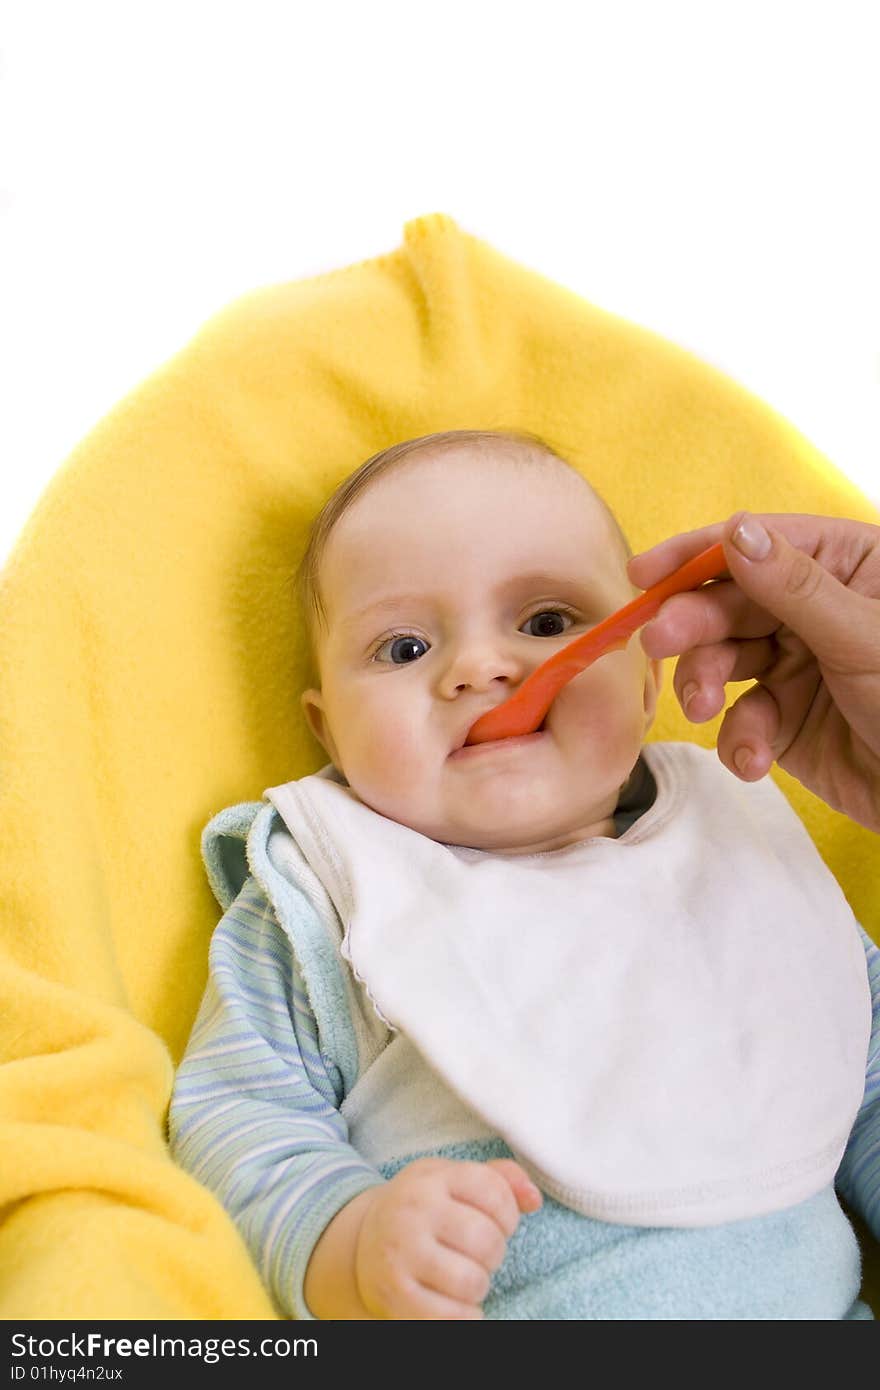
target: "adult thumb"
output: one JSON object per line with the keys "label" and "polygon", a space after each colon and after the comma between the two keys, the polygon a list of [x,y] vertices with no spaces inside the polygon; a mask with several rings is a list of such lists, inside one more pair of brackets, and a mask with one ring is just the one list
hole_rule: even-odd
{"label": "adult thumb", "polygon": [[796,633],[820,661],[841,672],[863,669],[865,653],[869,649],[877,655],[876,608],[866,597],[847,588],[810,555],[792,545],[780,531],[770,527],[750,513],[734,518],[724,539],[730,574],[745,594]]}

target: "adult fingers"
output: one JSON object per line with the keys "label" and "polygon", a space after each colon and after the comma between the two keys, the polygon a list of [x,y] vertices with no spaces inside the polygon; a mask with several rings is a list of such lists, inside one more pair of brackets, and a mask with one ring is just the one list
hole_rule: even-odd
{"label": "adult fingers", "polygon": [[730,637],[751,638],[767,636],[779,626],[779,620],[757,605],[730,580],[712,583],[696,591],[683,592],[667,599],[652,620],[641,629],[640,641],[648,658],[663,658],[680,654],[696,647],[717,643]]}
{"label": "adult fingers", "polygon": [[673,688],[683,710],[691,722],[698,723],[713,718],[723,708],[726,696],[725,685],[758,678],[772,666],[776,658],[777,650],[775,643],[767,637],[750,641],[717,643],[706,647],[698,647],[682,656],[677,664],[673,679]]}
{"label": "adult fingers", "polygon": [[767,774],[776,757],[776,748],[780,741],[782,721],[779,706],[770,691],[758,684],[740,697],[726,714],[718,733],[717,744],[718,757],[727,768],[742,780],[749,782],[758,781]]}
{"label": "adult fingers", "polygon": [[775,616],[799,636],[825,668],[838,674],[855,674],[868,670],[880,672],[880,606],[877,601],[847,587],[810,555],[790,543],[786,536],[756,517],[746,513],[733,524],[724,539],[730,572],[737,584],[748,597]]}
{"label": "adult fingers", "polygon": [[[720,540],[726,542],[742,518],[748,515],[785,537],[792,546],[813,556],[820,555],[825,569],[847,582],[853,579],[854,588],[876,594],[880,575],[876,554],[878,543],[878,529],[876,525],[849,519],[798,513],[750,513],[738,512],[726,520],[670,537],[628,560],[627,570],[632,582],[641,588],[646,588],[662,579],[693,556]],[[855,572],[864,569],[864,584]]]}
{"label": "adult fingers", "polygon": [[691,558],[723,538],[726,521],[721,521],[687,532],[677,534],[630,558],[627,565],[627,571],[632,582],[640,588],[644,589],[657,582]]}
{"label": "adult fingers", "polygon": [[788,655],[788,674],[784,680],[776,681],[775,673],[740,697],[726,713],[717,737],[718,755],[722,762],[744,780],[755,781],[764,775],[773,761],[781,761],[792,745],[803,734],[809,740],[814,739],[831,702],[831,697],[823,687],[818,665],[798,642]]}

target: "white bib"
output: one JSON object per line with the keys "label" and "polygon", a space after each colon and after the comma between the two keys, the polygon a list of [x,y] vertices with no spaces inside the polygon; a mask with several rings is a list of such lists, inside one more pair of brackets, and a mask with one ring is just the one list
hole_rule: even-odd
{"label": "white bib", "polygon": [[654,743],[642,751],[658,785],[655,803],[626,833],[531,856],[506,856],[437,842],[373,811],[328,770],[266,791],[337,910],[344,930],[341,950],[383,1021],[405,1034],[458,1096],[497,1133],[546,1192],[583,1214],[622,1224],[700,1226],[760,1215],[802,1201],[833,1180],[862,1098],[871,1013],[864,952],[851,910],[798,818],[771,779],[742,785],[706,750],[687,744]]}

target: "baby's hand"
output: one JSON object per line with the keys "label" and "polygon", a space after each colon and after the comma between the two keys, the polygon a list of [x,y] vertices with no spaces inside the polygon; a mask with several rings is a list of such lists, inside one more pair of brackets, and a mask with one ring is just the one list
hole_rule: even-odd
{"label": "baby's hand", "polygon": [[422,1158],[405,1167],[393,1179],[375,1189],[358,1234],[355,1255],[355,1277],[361,1299],[373,1318],[403,1320],[454,1320],[483,1318],[481,1304],[489,1289],[491,1273],[503,1263],[507,1242],[517,1228],[521,1212],[531,1212],[541,1206],[542,1196],[521,1167],[510,1158],[479,1162]]}

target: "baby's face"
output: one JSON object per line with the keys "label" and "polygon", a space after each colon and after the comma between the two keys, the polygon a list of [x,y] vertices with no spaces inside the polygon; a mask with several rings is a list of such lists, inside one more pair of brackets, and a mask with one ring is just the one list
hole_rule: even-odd
{"label": "baby's face", "polygon": [[600,503],[576,476],[543,461],[513,466],[508,458],[463,450],[436,458],[423,456],[380,477],[352,504],[331,533],[321,563],[321,589],[330,625],[318,648],[321,689],[305,691],[302,705],[314,733],[360,799],[381,814],[439,841],[515,855],[557,849],[595,835],[613,835],[612,813],[654,715],[660,663],[648,662],[636,637],[624,651],[608,655],[564,687],[549,710],[543,731],[526,739],[483,744],[459,752],[475,719],[512,695],[539,664],[633,597],[620,544]]}

